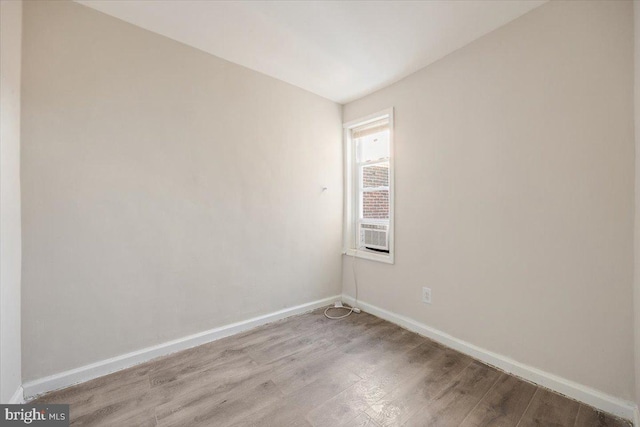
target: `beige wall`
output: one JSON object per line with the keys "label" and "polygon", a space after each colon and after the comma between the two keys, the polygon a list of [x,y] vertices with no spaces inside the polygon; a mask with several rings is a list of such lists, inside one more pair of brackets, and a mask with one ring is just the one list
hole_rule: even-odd
{"label": "beige wall", "polygon": [[634,280],[635,350],[635,383],[636,402],[640,407],[640,0],[634,0],[633,4],[634,12],[634,108],[635,130],[635,257]]}
{"label": "beige wall", "polygon": [[[395,107],[396,265],[357,260],[361,300],[417,320],[473,344],[543,370],[628,400],[634,397],[632,297],[634,202],[633,69],[633,18],[631,2],[550,2],[394,85],[344,106],[344,122],[390,107]],[[344,257],[344,290],[352,295],[351,257]],[[421,304],[421,286],[431,286],[433,305]]]}
{"label": "beige wall", "polygon": [[22,3],[18,1],[0,1],[0,237],[0,402],[7,403],[15,394],[21,385],[21,338],[20,334],[21,314],[20,310],[21,254],[20,181],[20,83],[22,20]]}
{"label": "beige wall", "polygon": [[340,293],[342,185],[341,164],[341,106],[315,95],[73,3],[29,1],[25,4],[23,64],[23,206],[24,236],[23,305],[24,379],[31,380],[204,330]]}

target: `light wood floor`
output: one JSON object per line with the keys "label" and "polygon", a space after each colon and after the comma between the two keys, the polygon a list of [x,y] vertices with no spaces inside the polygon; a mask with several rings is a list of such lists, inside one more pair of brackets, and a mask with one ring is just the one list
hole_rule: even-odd
{"label": "light wood floor", "polygon": [[354,314],[343,320],[329,321],[318,311],[280,321],[254,330],[169,356],[39,398],[35,403],[71,403],[71,425],[114,426],[371,426],[403,425],[412,426],[626,426],[626,423],[574,401],[501,372],[455,351],[368,314]]}

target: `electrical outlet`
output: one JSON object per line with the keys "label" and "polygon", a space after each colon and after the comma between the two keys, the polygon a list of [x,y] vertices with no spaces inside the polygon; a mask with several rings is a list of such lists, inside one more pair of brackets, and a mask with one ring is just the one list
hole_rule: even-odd
{"label": "electrical outlet", "polygon": [[430,304],[431,304],[431,289],[427,287],[423,287],[422,290],[422,299],[423,303]]}

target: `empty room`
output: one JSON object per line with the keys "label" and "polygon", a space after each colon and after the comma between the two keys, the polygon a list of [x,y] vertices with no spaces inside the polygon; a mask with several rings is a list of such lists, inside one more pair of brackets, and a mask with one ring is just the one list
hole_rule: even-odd
{"label": "empty room", "polygon": [[640,2],[632,0],[466,0],[382,1],[47,0],[0,0],[0,426],[285,426],[640,427]]}

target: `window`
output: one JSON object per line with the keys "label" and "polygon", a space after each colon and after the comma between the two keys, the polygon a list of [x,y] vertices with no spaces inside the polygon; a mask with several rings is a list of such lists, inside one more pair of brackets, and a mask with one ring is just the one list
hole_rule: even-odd
{"label": "window", "polygon": [[389,109],[368,117],[345,124],[345,210],[344,239],[345,253],[352,256],[393,263],[393,110]]}

